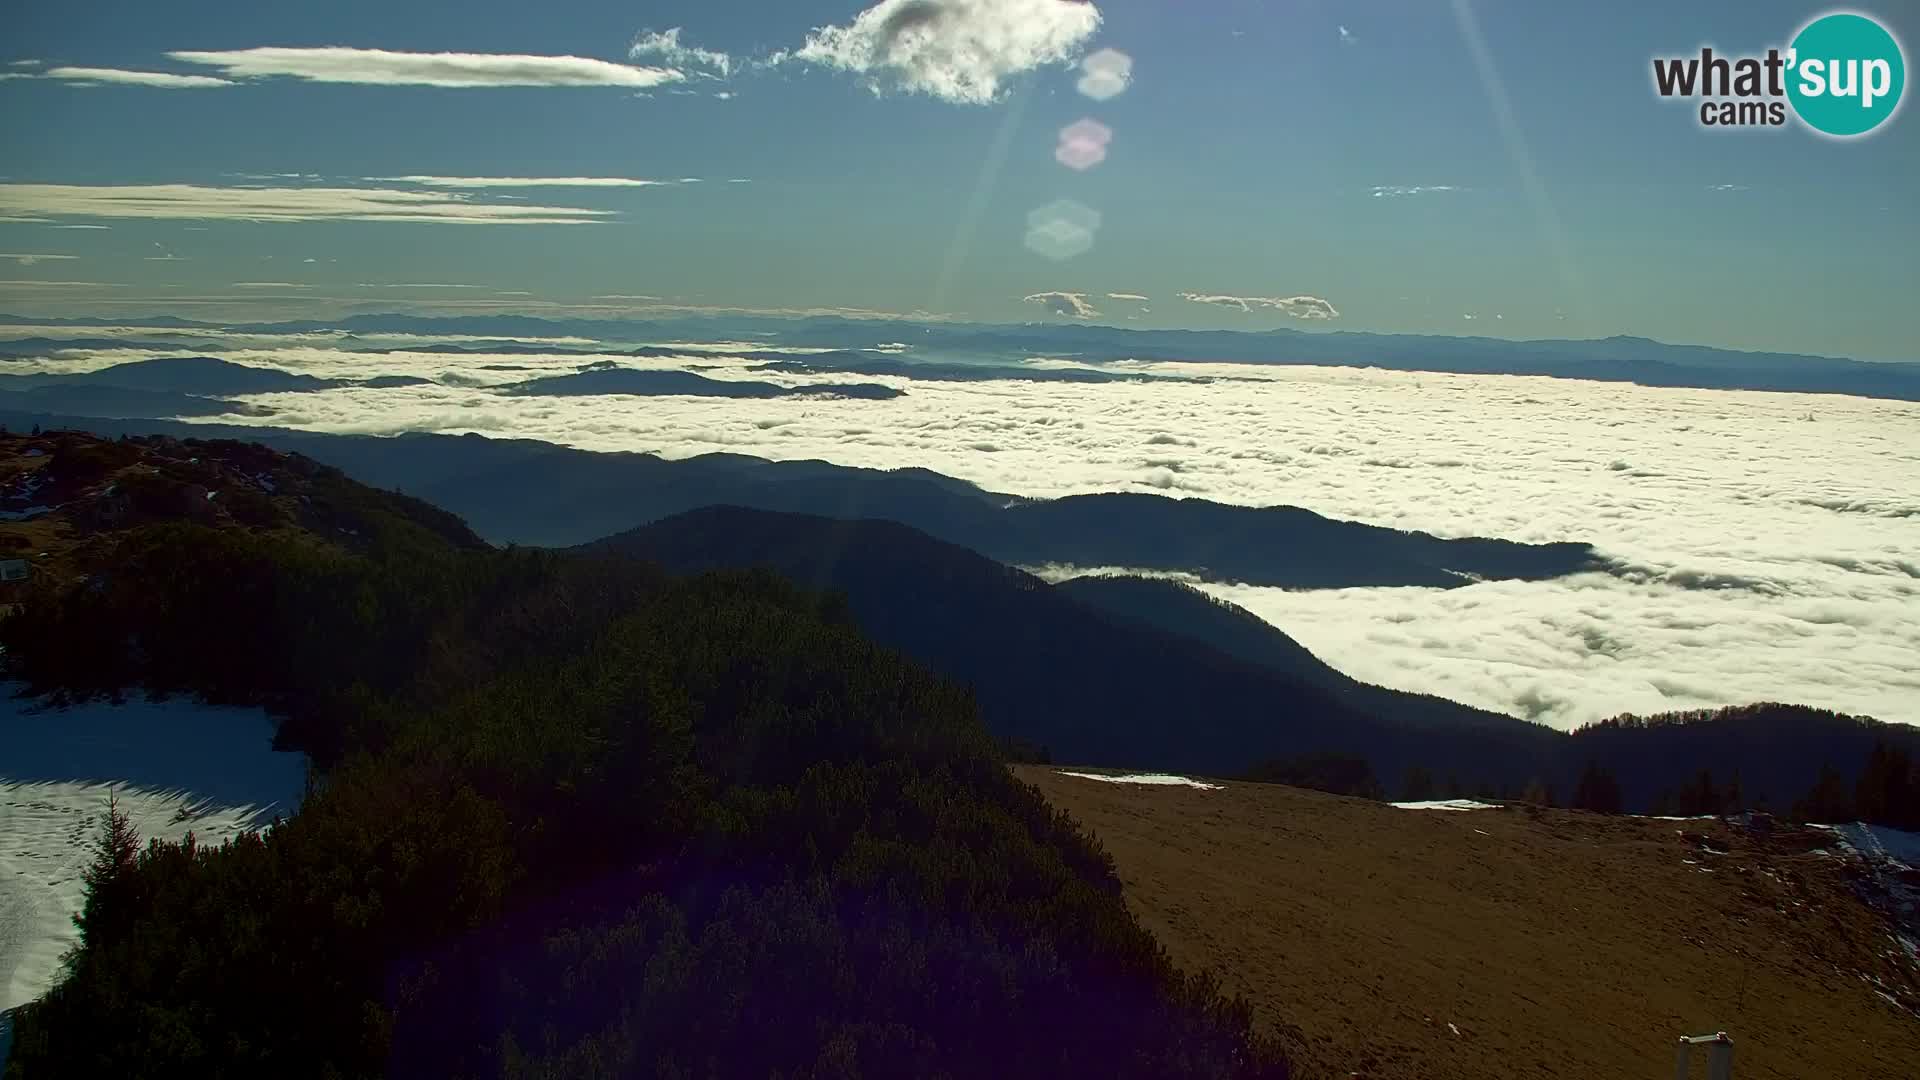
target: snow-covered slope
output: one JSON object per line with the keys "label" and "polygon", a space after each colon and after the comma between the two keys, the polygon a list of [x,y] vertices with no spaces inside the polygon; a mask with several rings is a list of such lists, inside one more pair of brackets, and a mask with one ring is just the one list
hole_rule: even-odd
{"label": "snow-covered slope", "polygon": [[81,875],[105,817],[110,790],[145,838],[179,841],[189,832],[213,845],[294,811],[305,783],[304,756],[271,751],[272,723],[262,710],[212,707],[189,701],[90,703],[54,710],[38,700],[12,697],[18,687],[0,683],[0,1010],[10,1009],[42,994],[58,976],[60,957],[77,935],[71,919],[82,901]]}

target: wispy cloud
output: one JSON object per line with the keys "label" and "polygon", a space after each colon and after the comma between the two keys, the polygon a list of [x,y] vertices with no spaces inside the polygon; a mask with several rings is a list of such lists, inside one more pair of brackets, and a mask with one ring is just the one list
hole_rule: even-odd
{"label": "wispy cloud", "polygon": [[47,69],[40,77],[87,85],[129,85],[168,89],[193,89],[230,87],[238,84],[230,80],[206,75],[186,75],[125,69],[63,66]]}
{"label": "wispy cloud", "polygon": [[77,230],[110,230],[111,226],[92,224],[51,224],[50,228]]}
{"label": "wispy cloud", "polygon": [[691,69],[724,77],[729,76],[735,65],[734,59],[727,53],[684,45],[680,40],[681,27],[658,32],[642,31],[628,50],[631,59],[658,59],[677,68]]}
{"label": "wispy cloud", "polygon": [[641,89],[682,81],[686,76],[678,70],[634,66],[575,56],[463,53],[421,53],[335,46],[331,47],[266,47],[221,51],[174,51],[167,54],[172,60],[215,68],[233,79],[286,77],[321,83],[430,86],[447,88],[615,86]]}
{"label": "wispy cloud", "polygon": [[34,58],[24,58],[8,61],[8,66],[13,67],[36,67],[41,65],[44,61]]}
{"label": "wispy cloud", "polygon": [[1111,292],[1105,295],[1110,299],[1137,302],[1148,302],[1151,298],[1143,294],[1131,293],[1121,293]]}
{"label": "wispy cloud", "polygon": [[236,282],[231,285],[236,288],[287,289],[308,289],[314,287],[309,284],[282,282]]}
{"label": "wispy cloud", "polygon": [[28,253],[0,253],[0,260],[12,260],[19,265],[26,266],[33,265],[38,262],[50,260],[71,260],[78,257],[70,254]]}
{"label": "wispy cloud", "polygon": [[360,288],[435,289],[452,290],[462,290],[485,289],[490,286],[467,284],[441,283],[373,283],[361,282],[356,285]]}
{"label": "wispy cloud", "polygon": [[1338,38],[1342,45],[1352,45],[1357,44],[1358,39],[1347,26],[1343,25],[1337,26]]}
{"label": "wispy cloud", "polygon": [[1178,295],[1191,302],[1220,306],[1234,307],[1243,312],[1251,312],[1258,308],[1278,310],[1297,319],[1335,319],[1340,315],[1330,302],[1322,298],[1311,296],[1274,297],[1238,296],[1184,292]]}
{"label": "wispy cloud", "polygon": [[1054,314],[1080,319],[1088,319],[1100,313],[1088,300],[1088,294],[1058,291],[1051,291],[1033,294],[1023,297],[1023,302],[1044,306]]}
{"label": "wispy cloud", "polygon": [[542,187],[645,187],[670,185],[673,181],[615,177],[472,177],[411,175],[403,176],[367,178],[374,181],[417,184],[430,187],[475,189],[488,188]]}
{"label": "wispy cloud", "polygon": [[1718,184],[1708,185],[1708,190],[1723,192],[1733,192],[1751,190],[1747,185],[1728,183]]}
{"label": "wispy cloud", "polygon": [[186,184],[120,185],[0,184],[0,216],[178,219],[195,220],[224,219],[269,222],[342,220],[471,224],[587,224],[610,216],[612,211],[574,207],[488,202],[458,193],[370,188],[316,187],[291,188],[210,186]]}
{"label": "wispy cloud", "polygon": [[764,63],[798,62],[862,75],[875,94],[895,89],[961,104],[987,104],[999,99],[1006,80],[1045,65],[1069,62],[1101,25],[1102,17],[1094,3],[1071,0],[883,0],[860,13],[848,26],[829,26],[815,30],[798,49],[774,54]]}
{"label": "wispy cloud", "polygon": [[13,280],[0,280],[0,288],[26,287],[31,288],[117,288],[125,287],[124,283],[110,283],[79,281],[15,279]]}
{"label": "wispy cloud", "polygon": [[1373,187],[1370,192],[1373,198],[1392,198],[1412,196],[1432,193],[1455,192],[1467,190],[1466,188],[1454,185],[1386,185]]}

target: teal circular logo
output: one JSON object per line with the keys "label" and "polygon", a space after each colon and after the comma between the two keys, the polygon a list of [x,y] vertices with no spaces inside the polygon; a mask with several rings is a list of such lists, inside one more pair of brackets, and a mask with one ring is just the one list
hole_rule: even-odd
{"label": "teal circular logo", "polygon": [[1787,94],[1796,114],[1810,127],[1829,136],[1849,137],[1867,134],[1888,120],[1898,108],[1904,87],[1904,57],[1899,44],[1888,30],[1871,18],[1848,12],[1827,14],[1806,25],[1790,44]]}

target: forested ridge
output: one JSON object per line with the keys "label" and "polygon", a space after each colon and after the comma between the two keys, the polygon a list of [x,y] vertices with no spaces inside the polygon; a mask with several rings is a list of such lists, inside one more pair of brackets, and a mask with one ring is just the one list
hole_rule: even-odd
{"label": "forested ridge", "polygon": [[286,523],[151,522],[92,538],[87,576],[42,576],[20,612],[0,624],[8,675],[69,695],[159,690],[269,706],[285,715],[281,745],[310,752],[324,772],[298,815],[226,846],[103,845],[67,978],[20,1012],[8,1077],[121,1075],[262,1076],[1281,1076],[1286,1065],[1207,978],[1180,974],[1124,907],[1110,861],[1094,842],[1010,775],[968,692],[867,641],[834,604],[761,572],[725,572],[673,580],[630,558],[474,549],[394,512],[349,546]]}

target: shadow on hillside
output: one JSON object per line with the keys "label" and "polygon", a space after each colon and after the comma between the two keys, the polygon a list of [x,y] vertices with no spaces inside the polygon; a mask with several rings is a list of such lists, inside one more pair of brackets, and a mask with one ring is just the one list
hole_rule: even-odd
{"label": "shadow on hillside", "polygon": [[188,813],[217,806],[257,806],[267,820],[276,809],[290,813],[304,787],[306,768],[303,755],[272,751],[273,721],[261,708],[214,707],[186,698],[155,701],[134,697],[119,705],[99,699],[56,708],[44,699],[18,696],[19,684],[0,684],[0,730],[4,730],[5,756],[0,761],[0,783],[98,783],[119,785],[181,797]]}

